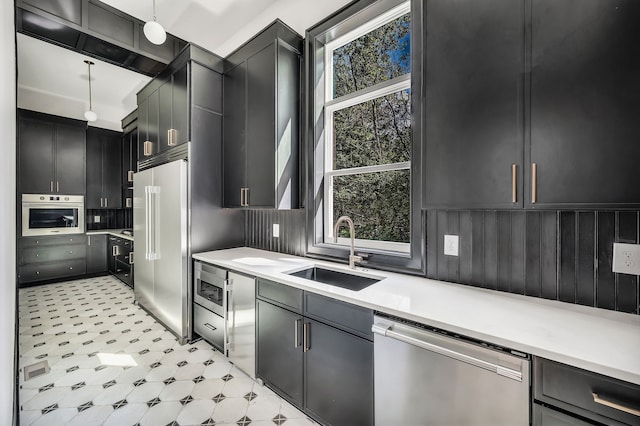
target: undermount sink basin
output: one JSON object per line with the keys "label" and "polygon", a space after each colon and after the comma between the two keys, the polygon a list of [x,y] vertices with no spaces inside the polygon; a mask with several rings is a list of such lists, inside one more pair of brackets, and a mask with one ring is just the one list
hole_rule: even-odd
{"label": "undermount sink basin", "polygon": [[298,271],[290,272],[287,274],[294,276],[343,288],[355,291],[359,291],[383,279],[382,277],[375,278],[370,276],[366,276],[345,271],[339,271],[316,266]]}

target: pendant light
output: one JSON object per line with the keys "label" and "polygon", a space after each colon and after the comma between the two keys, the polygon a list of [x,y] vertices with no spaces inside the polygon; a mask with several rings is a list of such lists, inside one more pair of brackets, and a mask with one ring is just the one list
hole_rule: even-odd
{"label": "pendant light", "polygon": [[166,33],[163,27],[156,20],[156,13],[155,0],[153,0],[153,21],[149,21],[144,24],[143,30],[144,34],[149,41],[154,44],[159,45],[164,43],[166,39]]}
{"label": "pendant light", "polygon": [[91,78],[91,67],[95,63],[89,60],[85,60],[84,62],[88,65],[88,69],[89,91],[89,108],[86,112],[85,110],[84,116],[87,121],[92,122],[97,120],[97,115],[92,109],[92,101]]}

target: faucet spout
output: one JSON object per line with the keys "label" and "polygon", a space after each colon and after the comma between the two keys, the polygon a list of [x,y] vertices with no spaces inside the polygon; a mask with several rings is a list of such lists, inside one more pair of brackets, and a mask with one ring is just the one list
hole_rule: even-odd
{"label": "faucet spout", "polygon": [[355,269],[355,262],[359,262],[363,260],[361,256],[356,256],[354,253],[355,249],[355,245],[354,241],[355,237],[355,230],[353,221],[350,217],[346,216],[339,217],[334,226],[334,242],[338,242],[338,231],[339,227],[342,222],[346,222],[349,227],[350,237],[350,244],[349,267],[351,269]]}

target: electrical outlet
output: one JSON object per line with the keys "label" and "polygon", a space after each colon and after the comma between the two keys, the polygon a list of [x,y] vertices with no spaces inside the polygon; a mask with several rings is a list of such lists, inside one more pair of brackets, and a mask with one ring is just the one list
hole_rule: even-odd
{"label": "electrical outlet", "polygon": [[94,223],[99,223],[101,219],[102,218],[98,215],[94,215],[93,220],[94,218]]}
{"label": "electrical outlet", "polygon": [[275,238],[279,238],[279,224],[273,224],[272,227],[272,236]]}
{"label": "electrical outlet", "polygon": [[618,243],[613,243],[613,260],[612,271],[616,273],[622,273],[636,275],[640,275],[640,245],[636,244]]}
{"label": "electrical outlet", "polygon": [[444,254],[452,256],[458,256],[459,239],[458,235],[444,235]]}

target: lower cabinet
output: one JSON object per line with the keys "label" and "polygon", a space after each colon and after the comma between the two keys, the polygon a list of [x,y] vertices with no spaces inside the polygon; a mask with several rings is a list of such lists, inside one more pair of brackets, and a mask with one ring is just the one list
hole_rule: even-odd
{"label": "lower cabinet", "polygon": [[115,276],[130,287],[133,287],[133,241],[123,238],[110,235],[108,238],[108,262],[108,269],[111,274]]}
{"label": "lower cabinet", "polygon": [[86,260],[86,274],[98,274],[108,272],[107,257],[107,235],[87,235]]}
{"label": "lower cabinet", "polygon": [[18,238],[18,283],[23,284],[83,275],[86,273],[86,235],[78,234],[79,235],[57,236],[27,237]]}
{"label": "lower cabinet", "polygon": [[284,398],[321,423],[335,425],[373,425],[373,340],[370,330],[373,320],[373,314],[371,310],[269,281],[258,279],[257,294],[257,376]]}

